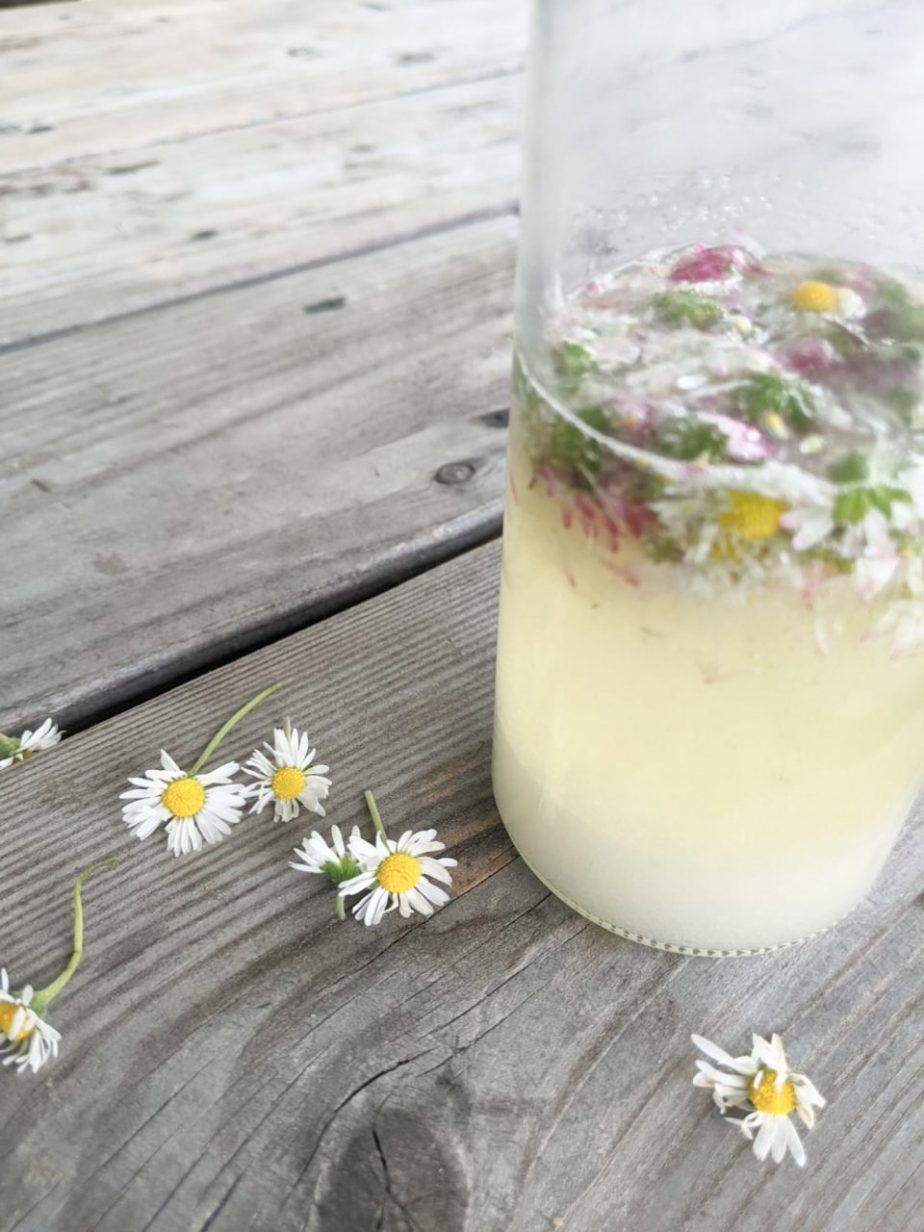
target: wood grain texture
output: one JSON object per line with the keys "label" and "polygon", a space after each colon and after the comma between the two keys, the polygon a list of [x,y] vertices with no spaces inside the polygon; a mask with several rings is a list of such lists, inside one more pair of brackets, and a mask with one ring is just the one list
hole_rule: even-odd
{"label": "wood grain texture", "polygon": [[266,0],[258,5],[192,0],[179,6],[167,0],[99,0],[92,4],[64,4],[0,14],[0,166],[10,170],[47,165],[81,155],[134,151],[165,141],[181,142],[196,134],[257,125],[440,88],[448,85],[522,70],[527,3],[522,0],[366,0]]}
{"label": "wood grain texture", "polygon": [[498,409],[506,407],[514,220],[503,218],[427,237],[344,262],[133,317],[5,356],[0,363],[6,400],[0,416],[4,453],[0,471],[0,558],[4,584],[0,593],[0,730],[15,729],[46,710],[77,719],[294,627],[498,532],[505,435]]}
{"label": "wood grain texture", "polygon": [[[231,284],[276,277],[293,267],[316,266],[485,211],[513,210],[518,190],[520,77],[496,78],[290,119],[165,140],[140,150],[86,155],[78,145],[64,161],[6,173],[0,181],[0,260],[4,269],[0,311],[0,354],[2,348]],[[352,69],[358,77],[365,68],[359,48]]]}
{"label": "wood grain texture", "polygon": [[[76,737],[0,779],[0,830],[5,962],[17,979],[51,977],[68,947],[68,880],[77,866],[116,852],[125,863],[88,884],[86,965],[53,1008],[64,1041],[61,1058],[34,1081],[2,1073],[0,1225],[1,1232],[297,1232],[835,1232],[911,1232],[919,1228],[924,1120],[922,826],[909,826],[871,898],[834,933],[773,956],[719,961],[662,954],[616,939],[573,914],[538,884],[514,856],[492,806],[488,774],[498,553],[493,544]],[[333,770],[330,820],[362,821],[360,792],[371,784],[392,827],[434,823],[460,860],[455,899],[431,921],[388,919],[376,930],[334,921],[328,889],[287,869],[288,853],[308,827],[250,819],[222,846],[176,862],[157,840],[135,843],[119,822],[116,795],[126,775],[152,762],[161,744],[187,759],[233,706],[276,677],[286,682],[282,694],[232,736],[226,752],[242,756],[285,711],[308,725]],[[758,1166],[740,1136],[717,1116],[706,1093],[691,1086],[691,1029],[743,1050],[751,1032],[776,1029],[831,1102],[808,1141],[808,1168]]]}

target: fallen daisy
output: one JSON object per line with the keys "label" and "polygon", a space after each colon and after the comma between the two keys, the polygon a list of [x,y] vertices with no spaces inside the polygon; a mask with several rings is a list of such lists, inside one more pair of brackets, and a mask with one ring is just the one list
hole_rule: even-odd
{"label": "fallen daisy", "polygon": [[49,717],[34,731],[26,729],[19,737],[6,736],[0,732],[0,770],[24,761],[35,753],[46,750],[60,743],[63,734],[53,719]]}
{"label": "fallen daisy", "polygon": [[244,772],[257,780],[246,789],[248,795],[256,798],[250,813],[260,813],[272,802],[274,806],[274,820],[288,822],[297,817],[301,806],[321,816],[326,815],[321,801],[327,798],[332,781],[326,776],[329,766],[314,763],[316,750],[310,747],[310,742],[306,734],[292,727],[287,720],[284,727],[274,729],[272,745],[264,743],[269,756],[257,749],[244,765]]}
{"label": "fallen daisy", "polygon": [[449,900],[447,892],[428,878],[451,885],[452,879],[448,869],[457,865],[456,859],[444,857],[434,859],[432,853],[445,850],[445,844],[436,840],[436,830],[407,831],[395,842],[387,837],[373,794],[366,790],[365,798],[376,832],[375,843],[351,835],[349,850],[362,869],[358,875],[339,884],[341,898],[368,891],[352,909],[353,915],[368,926],[378,925],[385,913],[397,908],[401,916],[408,918],[415,910],[426,917]]}
{"label": "fallen daisy", "polygon": [[[327,841],[316,831],[305,837],[301,846],[294,849],[298,862],[290,861],[290,867],[304,873],[326,875],[336,887],[360,874],[360,865],[351,853],[339,827],[334,824],[331,828],[331,843]],[[345,918],[343,898],[337,894],[337,914],[340,919]],[[349,837],[350,845],[360,838],[359,826],[354,826]]]}
{"label": "fallen daisy", "polygon": [[189,770],[185,770],[165,751],[161,750],[161,768],[146,770],[142,776],[129,778],[132,789],[121,794],[120,798],[129,802],[122,806],[123,820],[140,840],[146,839],[166,822],[167,847],[176,857],[200,849],[204,843],[215,844],[230,834],[232,826],[240,822],[249,797],[247,786],[232,781],[240,767],[236,761],[230,761],[204,773],[201,769],[233,727],[258,705],[279,688],[278,683],[264,690],[232,715],[206,746]]}
{"label": "fallen daisy", "polygon": [[725,1069],[719,1069],[708,1061],[698,1059],[694,1085],[712,1089],[714,1101],[724,1115],[729,1108],[752,1108],[743,1118],[731,1118],[749,1140],[753,1139],[753,1153],[762,1162],[770,1155],[775,1163],[781,1162],[789,1149],[798,1166],[804,1166],[806,1159],[804,1148],[790,1116],[795,1111],[809,1130],[815,1126],[815,1108],[825,1107],[825,1101],[807,1077],[790,1069],[780,1036],[775,1033],[769,1041],[757,1035],[752,1036],[752,1050],[750,1055],[734,1058],[717,1045],[701,1036],[695,1034],[690,1037],[695,1046]]}
{"label": "fallen daisy", "polygon": [[119,859],[110,859],[97,864],[79,873],[75,879],[73,890],[74,914],[72,955],[63,971],[50,985],[36,992],[28,983],[17,992],[12,992],[6,969],[0,969],[0,1055],[5,1066],[13,1066],[21,1073],[28,1069],[36,1074],[46,1061],[57,1056],[60,1034],[44,1018],[47,1007],[52,1000],[66,985],[78,967],[83,951],[83,920],[81,894],[82,883],[95,872],[118,865]]}

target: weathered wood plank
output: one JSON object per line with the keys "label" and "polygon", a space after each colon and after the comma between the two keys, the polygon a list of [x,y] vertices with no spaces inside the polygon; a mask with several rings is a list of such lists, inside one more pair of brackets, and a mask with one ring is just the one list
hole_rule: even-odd
{"label": "weathered wood plank", "polygon": [[82,156],[4,176],[0,187],[2,284],[0,346],[208,290],[331,259],[486,210],[510,209],[517,196],[519,78],[470,84],[296,120],[231,130],[152,146],[142,152]]}
{"label": "weathered wood plank", "polygon": [[165,141],[181,141],[197,133],[254,125],[519,71],[523,62],[527,0],[350,0],[276,0],[258,5],[229,5],[220,0],[192,0],[179,7],[167,0],[100,0],[92,4],[66,4],[0,13],[0,167],[10,170],[44,165],[74,156],[137,150]]}
{"label": "weathered wood plank", "polygon": [[52,710],[70,722],[155,688],[167,680],[286,631],[498,531],[504,438],[498,409],[506,407],[513,219],[503,218],[428,236],[381,252],[127,318],[1,357],[0,559],[4,584],[0,591],[0,731]]}
{"label": "weathered wood plank", "polygon": [[[84,733],[0,779],[0,855],[4,893],[3,960],[18,978],[51,976],[67,947],[67,880],[77,865],[117,852],[126,862],[89,885],[87,964],[53,1009],[64,1038],[62,1057],[36,1080],[2,1078],[0,1225],[1,1232],[240,1232],[245,1228],[319,1232],[623,1232],[906,1232],[920,1225],[924,1075],[921,1025],[924,828],[909,827],[871,899],[832,934],[776,956],[720,961],[669,956],[625,943],[584,922],[547,893],[514,857],[491,804],[488,776],[497,549],[492,545]],[[435,823],[460,859],[455,899],[431,921],[389,919],[374,931],[333,921],[328,890],[287,870],[287,855],[306,827],[250,820],[223,846],[181,861],[124,833],[114,798],[125,776],[151,761],[161,743],[186,758],[233,705],[276,677],[286,682],[277,704],[248,719],[227,750],[242,755],[283,711],[308,722],[333,770],[330,818],[348,826],[361,818],[360,791],[373,784],[391,825]],[[738,1134],[718,1119],[705,1093],[691,1087],[691,1029],[743,1049],[750,1031],[779,1031],[831,1101],[810,1141],[807,1169],[759,1167]]]}

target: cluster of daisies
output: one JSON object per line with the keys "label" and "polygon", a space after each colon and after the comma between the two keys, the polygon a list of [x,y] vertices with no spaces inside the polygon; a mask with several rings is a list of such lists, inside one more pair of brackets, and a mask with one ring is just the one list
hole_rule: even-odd
{"label": "cluster of daisies", "polygon": [[[163,750],[160,767],[130,780],[133,789],[123,793],[125,822],[139,839],[146,839],[165,824],[168,849],[178,856],[221,841],[242,818],[246,809],[258,814],[272,806],[275,820],[292,821],[303,808],[322,817],[331,785],[327,766],[315,762],[316,752],[306,734],[286,722],[260,750],[255,750],[242,766],[231,760],[209,771],[203,768],[230,730],[278,687],[271,686],[231,716],[187,771]],[[326,877],[336,890],[337,916],[345,918],[345,900],[353,898],[352,915],[367,926],[377,925],[388,911],[428,916],[448,901],[455,859],[436,854],[446,850],[433,829],[406,831],[395,841],[388,837],[372,792],[364,792],[375,841],[364,838],[357,824],[347,836],[334,824],[327,838],[315,830],[305,837],[289,866],[299,872]],[[692,1035],[693,1044],[710,1059],[698,1061],[693,1084],[710,1089],[723,1117],[731,1109],[745,1114],[729,1118],[753,1144],[755,1157],[780,1163],[789,1151],[800,1167],[805,1163],[805,1152],[790,1115],[796,1113],[810,1130],[816,1112],[825,1102],[809,1079],[790,1068],[780,1037],[753,1036],[752,1053],[736,1058],[704,1037]],[[5,969],[0,969],[0,1054],[4,1065],[35,1073],[57,1053],[61,1035],[43,1018],[48,1005],[74,974],[83,953],[82,883],[91,874],[120,863],[110,859],[79,873],[74,882],[74,932],[71,958],[57,979],[39,991],[28,984],[13,992]],[[17,738],[0,735],[0,770],[58,743],[62,735],[50,718],[38,728]],[[234,781],[240,769],[254,781],[249,783]]]}

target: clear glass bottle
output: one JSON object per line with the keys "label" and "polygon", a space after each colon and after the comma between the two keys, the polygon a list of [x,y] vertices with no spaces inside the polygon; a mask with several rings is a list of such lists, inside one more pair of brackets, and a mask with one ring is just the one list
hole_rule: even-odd
{"label": "clear glass bottle", "polygon": [[633,939],[690,953],[748,953],[791,943],[834,924],[871,888],[924,777],[924,160],[918,156],[924,113],[916,63],[924,40],[924,8],[914,0],[880,4],[784,0],[767,7],[707,0],[537,0],[532,52],[498,658],[493,785],[502,818],[525,861],[559,896],[596,922]]}

